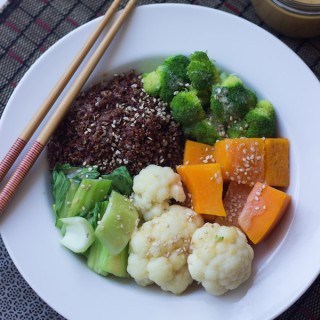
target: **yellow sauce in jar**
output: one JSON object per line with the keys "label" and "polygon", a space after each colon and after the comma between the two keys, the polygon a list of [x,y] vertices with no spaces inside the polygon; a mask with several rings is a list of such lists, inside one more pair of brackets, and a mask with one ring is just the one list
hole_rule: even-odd
{"label": "yellow sauce in jar", "polygon": [[320,35],[320,0],[251,0],[256,12],[265,23],[273,29],[284,35],[292,37],[312,37]]}

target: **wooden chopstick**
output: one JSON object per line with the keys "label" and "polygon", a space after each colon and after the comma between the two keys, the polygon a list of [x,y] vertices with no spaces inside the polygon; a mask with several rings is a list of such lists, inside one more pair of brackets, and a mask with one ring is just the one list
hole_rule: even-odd
{"label": "wooden chopstick", "polygon": [[6,184],[0,194],[0,215],[3,213],[6,207],[27,174],[39,156],[52,135],[66,113],[70,105],[78,94],[86,81],[103,55],[120,28],[124,21],[136,5],[137,0],[129,0],[127,4],[115,22],[111,27],[98,46],[79,75],[72,84],[70,88],[48,121],[44,126],[38,137],[27,152],[23,159]]}
{"label": "wooden chopstick", "polygon": [[35,114],[30,122],[21,133],[10,149],[9,151],[0,163],[0,182],[1,182],[20,154],[46,115],[74,74],[90,50],[117,10],[122,0],[114,0],[109,8],[104,15],[101,21],[97,27],[73,60],[70,65],[52,89],[43,103]]}

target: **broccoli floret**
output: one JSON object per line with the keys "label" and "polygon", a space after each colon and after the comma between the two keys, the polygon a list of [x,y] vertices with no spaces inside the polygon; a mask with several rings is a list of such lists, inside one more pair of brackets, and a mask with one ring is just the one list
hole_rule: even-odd
{"label": "broccoli floret", "polygon": [[246,137],[251,138],[268,137],[272,137],[275,135],[275,131],[276,121],[274,108],[270,102],[265,100],[260,100],[257,104],[255,108],[249,111],[244,119],[236,122],[229,126],[227,133],[229,138],[235,138]]}
{"label": "broccoli floret", "polygon": [[211,91],[209,90],[197,90],[193,88],[190,89],[190,90],[195,92],[197,96],[200,100],[202,105],[205,110],[208,110],[210,106],[210,101]]}
{"label": "broccoli floret", "polygon": [[170,102],[173,99],[175,92],[179,91],[182,87],[182,82],[180,82],[176,76],[166,68],[165,69],[164,67],[163,72],[161,79],[161,87],[159,93],[160,99],[166,102]]}
{"label": "broccoli floret", "polygon": [[213,83],[215,83],[219,78],[218,71],[205,52],[198,51],[190,55],[190,63],[187,69],[187,74],[191,82],[192,87],[198,90],[210,90]]}
{"label": "broccoli floret", "polygon": [[214,85],[212,91],[210,108],[217,121],[227,124],[231,124],[235,121],[243,119],[250,109],[254,103],[254,94],[250,91],[244,87],[242,82],[237,76],[233,75],[229,75],[220,85]]}
{"label": "broccoli floret", "polygon": [[191,127],[184,128],[184,132],[186,136],[197,141],[198,142],[207,144],[214,145],[216,141],[221,139],[221,138],[215,125],[207,119],[198,122],[190,126]]}
{"label": "broccoli floret", "polygon": [[228,76],[227,76],[223,82],[222,81],[222,86],[229,88],[240,86],[243,86],[242,80],[240,78],[233,74],[232,74]]}
{"label": "broccoli floret", "polygon": [[186,56],[182,55],[169,56],[164,62],[163,65],[158,66],[156,70],[149,73],[143,74],[142,79],[143,87],[146,92],[152,96],[160,97],[163,101],[167,102],[171,101],[173,97],[175,92],[183,89],[188,81],[187,72],[187,67],[190,61]]}
{"label": "broccoli floret", "polygon": [[161,64],[156,70],[149,73],[146,73],[142,75],[142,81],[144,90],[150,95],[153,96],[158,97],[160,92],[161,84],[163,75],[163,71],[164,67]]}
{"label": "broccoli floret", "polygon": [[190,61],[186,56],[182,55],[175,55],[167,58],[164,62],[164,66],[166,66],[171,73],[175,75],[182,83],[186,83],[188,81],[187,72],[187,66],[189,65]]}
{"label": "broccoli floret", "polygon": [[241,121],[237,121],[228,127],[227,133],[228,137],[233,139],[236,138],[246,137],[246,133],[248,125],[246,121],[244,120],[239,120]]}
{"label": "broccoli floret", "polygon": [[190,61],[196,61],[207,62],[209,59],[207,53],[203,51],[196,51],[190,55]]}
{"label": "broccoli floret", "polygon": [[249,111],[245,118],[247,125],[246,137],[271,137],[275,136],[276,124],[276,118],[275,111],[273,106],[268,100],[262,100],[257,103],[257,107]]}
{"label": "broccoli floret", "polygon": [[201,120],[205,118],[205,112],[201,104],[201,102],[197,95],[195,91],[183,91],[175,95],[170,104],[171,109],[173,118],[183,126],[188,126]]}
{"label": "broccoli floret", "polygon": [[222,82],[230,75],[228,73],[223,71],[223,72],[220,73],[219,76],[221,82]]}
{"label": "broccoli floret", "polygon": [[161,99],[166,102],[170,102],[173,98],[175,92],[183,89],[185,85],[188,81],[187,72],[187,67],[190,61],[186,56],[180,55],[176,55],[167,58],[164,62],[163,67],[161,71],[161,75],[160,79],[161,83],[159,94]]}
{"label": "broccoli floret", "polygon": [[248,106],[250,110],[256,107],[257,103],[257,98],[256,94],[252,91],[248,89],[247,88],[248,96]]}

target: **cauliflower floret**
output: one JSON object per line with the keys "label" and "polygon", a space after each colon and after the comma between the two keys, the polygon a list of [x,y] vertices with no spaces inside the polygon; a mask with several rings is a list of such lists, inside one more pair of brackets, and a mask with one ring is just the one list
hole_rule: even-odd
{"label": "cauliflower floret", "polygon": [[179,202],[185,201],[186,197],[183,188],[180,176],[168,167],[162,167],[155,165],[150,165],[143,169],[142,169],[138,175],[134,177],[133,189],[134,193],[134,204],[143,216],[146,222],[154,217],[159,216],[169,208],[169,200],[172,198]]}
{"label": "cauliflower floret", "polygon": [[151,221],[145,222],[140,229],[136,230],[132,236],[130,243],[130,251],[127,270],[139,285],[144,286],[154,283],[160,286],[163,290],[178,294],[182,293],[188,286],[193,281],[188,270],[187,261],[188,254],[190,253],[190,244],[192,236],[196,229],[203,225],[203,219],[192,210],[188,208],[177,205],[172,205],[160,216],[155,218]]}
{"label": "cauliflower floret", "polygon": [[193,234],[191,245],[192,251],[188,258],[188,269],[193,279],[202,283],[207,292],[213,295],[221,295],[228,291],[236,288],[250,277],[251,271],[251,265],[254,255],[253,250],[247,242],[246,236],[238,228],[234,227],[221,226],[216,223],[212,224],[206,223]]}

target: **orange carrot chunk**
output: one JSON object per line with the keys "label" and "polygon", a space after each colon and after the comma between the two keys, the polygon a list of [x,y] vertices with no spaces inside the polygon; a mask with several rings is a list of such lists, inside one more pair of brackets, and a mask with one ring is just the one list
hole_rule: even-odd
{"label": "orange carrot chunk", "polygon": [[198,164],[211,163],[215,162],[213,158],[213,154],[214,148],[213,146],[189,140],[187,140],[185,144],[184,157],[183,164],[186,165]]}
{"label": "orange carrot chunk", "polygon": [[288,139],[282,138],[267,138],[265,141],[265,180],[268,185],[280,187],[289,187],[289,143]]}
{"label": "orange carrot chunk", "polygon": [[223,203],[226,213],[226,217],[217,217],[214,222],[218,223],[221,225],[234,226],[239,227],[238,218],[244,207],[249,194],[250,194],[252,188],[247,185],[235,183],[236,182],[230,182],[227,190],[225,195],[223,199]]}
{"label": "orange carrot chunk", "polygon": [[237,139],[227,139],[217,142],[214,147],[214,157],[217,163],[220,163],[223,179],[226,181],[233,181],[242,184],[246,184],[252,187],[256,182],[260,181],[260,182],[264,181],[264,169],[265,165],[264,160],[265,156],[264,147],[264,139],[260,138],[241,138]]}
{"label": "orange carrot chunk", "polygon": [[250,193],[246,203],[239,217],[238,222],[241,228],[246,234],[251,241],[255,244],[257,244],[263,240],[272,230],[278,222],[286,210],[290,201],[290,196],[283,192],[259,182],[257,182]]}
{"label": "orange carrot chunk", "polygon": [[199,214],[203,214],[219,216],[226,216],[222,201],[223,181],[219,164],[199,164],[195,165],[182,165],[177,167],[177,170],[180,175],[183,182],[191,195],[192,200],[193,210]]}

